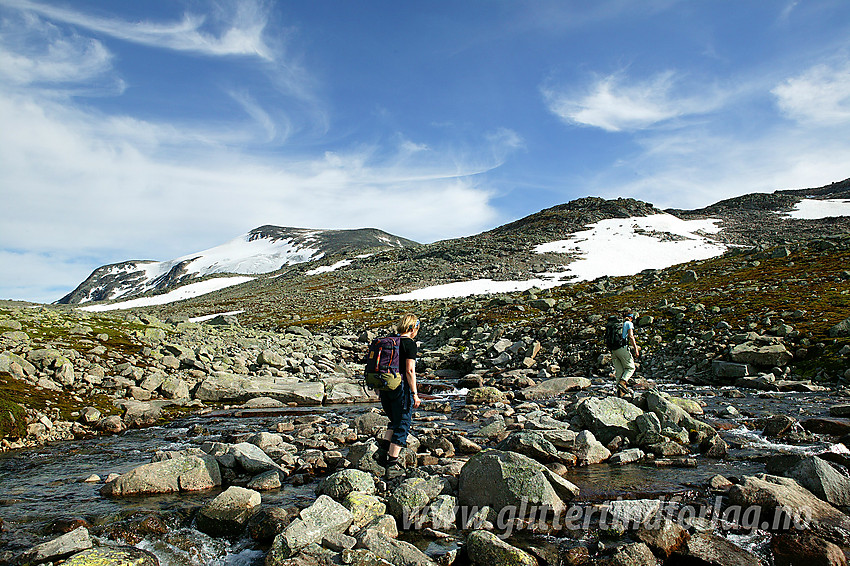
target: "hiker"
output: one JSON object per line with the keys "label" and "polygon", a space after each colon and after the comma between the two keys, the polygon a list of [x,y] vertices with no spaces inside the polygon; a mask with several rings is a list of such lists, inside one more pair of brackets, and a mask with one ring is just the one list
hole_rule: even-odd
{"label": "hiker", "polygon": [[615,316],[610,317],[608,326],[606,330],[606,342],[611,352],[613,365],[615,369],[616,393],[618,397],[623,397],[632,393],[627,386],[627,381],[635,373],[635,363],[629,346],[633,347],[636,357],[640,357],[641,348],[635,343],[634,330],[634,322],[635,314],[626,309],[623,313],[624,322],[621,327],[618,323]]}
{"label": "hiker", "polygon": [[386,467],[385,478],[393,479],[403,474],[398,458],[401,449],[407,445],[407,438],[411,424],[413,409],[419,407],[421,402],[418,393],[415,369],[417,346],[414,340],[420,328],[420,322],[416,314],[408,313],[403,315],[396,324],[396,332],[401,336],[399,358],[399,369],[402,376],[401,385],[393,390],[378,390],[384,414],[390,419],[383,439],[378,441],[379,449],[375,456],[379,464]]}

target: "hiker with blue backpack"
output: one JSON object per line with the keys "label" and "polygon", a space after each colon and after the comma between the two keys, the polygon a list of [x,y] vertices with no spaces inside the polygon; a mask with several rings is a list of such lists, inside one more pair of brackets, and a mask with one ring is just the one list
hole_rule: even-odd
{"label": "hiker with blue backpack", "polygon": [[380,465],[386,468],[384,476],[388,479],[394,479],[403,474],[398,458],[401,449],[407,445],[407,440],[412,420],[413,409],[419,407],[421,402],[418,393],[415,368],[417,349],[415,339],[420,327],[420,322],[416,314],[406,313],[396,324],[396,334],[373,340],[368,351],[365,375],[366,384],[378,392],[384,413],[390,420],[383,438],[378,441],[379,447],[374,457]]}
{"label": "hiker with blue backpack", "polygon": [[623,315],[624,321],[621,326],[616,316],[609,317],[605,333],[605,339],[606,345],[611,352],[612,360],[615,369],[616,391],[617,398],[632,394],[627,385],[627,381],[635,373],[635,362],[629,347],[634,348],[635,356],[640,357],[641,348],[636,344],[634,333],[634,321],[635,315],[629,310],[624,310]]}

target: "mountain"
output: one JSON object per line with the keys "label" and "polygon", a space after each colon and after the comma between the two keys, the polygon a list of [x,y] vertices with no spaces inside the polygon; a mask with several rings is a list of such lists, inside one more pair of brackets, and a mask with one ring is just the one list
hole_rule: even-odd
{"label": "mountain", "polygon": [[376,229],[340,230],[317,230],[266,225],[255,229],[222,245],[164,262],[132,260],[100,267],[73,291],[59,300],[59,305],[132,298],[151,292],[164,292],[209,275],[218,274],[258,275],[273,272],[285,266],[316,261],[326,257],[355,254],[385,248],[419,246],[416,242],[395,236]]}

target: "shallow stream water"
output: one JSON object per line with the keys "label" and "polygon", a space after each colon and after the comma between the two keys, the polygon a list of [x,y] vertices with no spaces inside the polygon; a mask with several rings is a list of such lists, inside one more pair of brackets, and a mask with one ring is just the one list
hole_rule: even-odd
{"label": "shallow stream water", "polygon": [[[92,473],[104,478],[112,472],[122,473],[150,461],[156,450],[178,450],[224,435],[273,430],[281,418],[281,413],[244,412],[192,416],[166,426],[129,431],[120,435],[74,441],[0,454],[0,550],[18,551],[61,534],[54,524],[81,518],[93,526],[134,511],[179,512],[187,516],[219,492],[111,499],[99,495],[102,482],[84,483]],[[719,429],[730,444],[729,456],[722,461],[698,457],[695,468],[668,468],[642,464],[611,466],[604,464],[570,470],[567,478],[581,489],[580,501],[591,503],[607,500],[679,496],[688,497],[716,474],[737,477],[764,471],[764,461],[772,455],[797,452],[817,453],[830,445],[822,439],[798,445],[779,444],[768,440],[752,428],[754,419],[782,413],[800,419],[828,416],[828,407],[839,402],[827,393],[760,394],[754,391],[736,399],[734,390],[675,385],[664,389],[673,395],[697,398],[706,404],[703,420]],[[247,538],[233,541],[211,538],[191,528],[181,528],[179,533],[143,540],[139,546],[155,553],[163,566],[198,564],[247,566],[262,563],[264,551]],[[284,485],[283,489],[262,493],[264,505],[304,507],[314,499],[315,482],[301,486]],[[289,414],[330,412],[354,415],[367,409],[365,405],[294,409]],[[470,427],[469,423],[439,421],[414,423],[414,428],[436,426]],[[445,552],[444,545],[419,538],[416,545],[433,553]],[[714,415],[731,404],[742,416],[725,420]],[[198,423],[208,430],[209,436],[192,438],[188,431]]]}

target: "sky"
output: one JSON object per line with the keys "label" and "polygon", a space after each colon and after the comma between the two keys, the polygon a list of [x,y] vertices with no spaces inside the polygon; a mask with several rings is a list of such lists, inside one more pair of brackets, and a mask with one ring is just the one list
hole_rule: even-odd
{"label": "sky", "polygon": [[4,208],[0,231],[0,298],[51,302],[69,292],[99,266],[131,259],[166,260],[219,245],[264,224],[331,229],[373,227],[422,242],[475,234],[551,206],[585,196],[634,197],[662,207],[697,208],[738,194],[820,186],[850,177],[850,2],[840,0],[727,2],[677,0],[543,1],[260,1],[148,0],[144,2],[0,0],[0,199]]}

